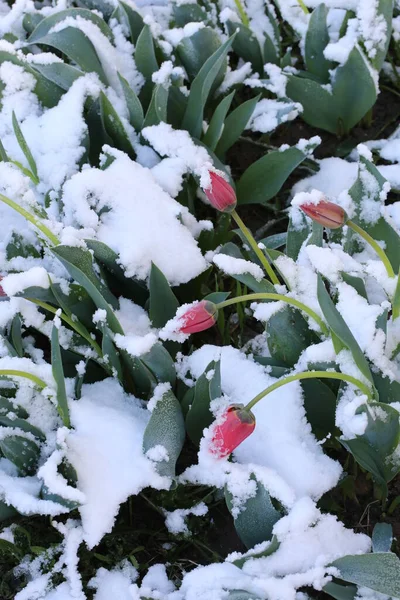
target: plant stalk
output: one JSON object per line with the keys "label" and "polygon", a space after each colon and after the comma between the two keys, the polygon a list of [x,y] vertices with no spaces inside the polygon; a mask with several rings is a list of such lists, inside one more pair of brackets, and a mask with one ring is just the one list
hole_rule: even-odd
{"label": "plant stalk", "polygon": [[47,384],[43,380],[36,376],[27,372],[18,370],[0,369],[0,377],[20,377],[31,380],[33,382],[41,389],[47,388]]}
{"label": "plant stalk", "polygon": [[279,280],[276,275],[267,259],[262,251],[258,246],[256,241],[250,231],[246,226],[235,210],[232,210],[231,214],[237,224],[251,247],[257,256],[268,275],[270,279],[273,284],[279,284]]}
{"label": "plant stalk", "polygon": [[253,293],[232,298],[217,304],[216,306],[218,310],[237,303],[242,302],[260,300],[265,300],[282,301],[297,308],[305,313],[317,323],[321,330],[325,335],[329,335],[329,330],[319,315],[306,305],[299,301],[291,297],[275,293]]}
{"label": "plant stalk", "polygon": [[344,381],[352,384],[359,388],[369,399],[372,399],[372,394],[368,387],[361,381],[349,375],[341,373],[328,371],[310,371],[308,372],[297,373],[279,380],[261,392],[256,396],[245,406],[244,410],[250,410],[263,398],[270,393],[283,386],[294,381],[306,379],[319,378],[323,378],[334,379]]}
{"label": "plant stalk", "polygon": [[305,4],[303,0],[298,0],[298,3],[305,14],[309,14],[309,11]]}

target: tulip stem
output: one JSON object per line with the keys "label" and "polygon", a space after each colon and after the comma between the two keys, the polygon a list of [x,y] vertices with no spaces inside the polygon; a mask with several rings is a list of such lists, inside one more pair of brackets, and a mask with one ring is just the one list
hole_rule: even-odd
{"label": "tulip stem", "polygon": [[54,245],[58,245],[60,242],[58,238],[51,232],[49,228],[33,215],[18,204],[6,196],[0,193],[0,200],[12,208],[26,219],[31,223],[45,235]]}
{"label": "tulip stem", "polygon": [[247,28],[249,25],[249,20],[247,15],[241,3],[241,0],[234,0],[236,6],[239,13],[239,15],[244,26],[245,25]]}
{"label": "tulip stem", "polygon": [[276,382],[261,392],[256,396],[245,406],[244,410],[250,410],[263,398],[267,395],[288,383],[299,380],[317,378],[324,378],[340,380],[350,383],[358,387],[363,394],[367,395],[368,399],[372,399],[372,394],[368,387],[361,381],[349,375],[337,372],[325,371],[311,371],[307,372],[297,373],[281,379]]}
{"label": "tulip stem", "polygon": [[266,300],[281,301],[297,308],[305,313],[317,323],[324,334],[329,336],[329,330],[319,315],[306,305],[299,301],[291,297],[275,293],[255,293],[240,296],[218,303],[216,306],[218,310],[241,302],[261,300]]}
{"label": "tulip stem", "polygon": [[20,377],[31,380],[33,382],[41,389],[47,388],[47,384],[43,380],[32,374],[27,372],[18,370],[0,369],[0,377]]}
{"label": "tulip stem", "polygon": [[375,251],[378,255],[382,261],[386,269],[387,273],[390,278],[395,277],[394,271],[388,257],[377,241],[370,236],[367,232],[351,220],[347,220],[346,225],[363,238]]}
{"label": "tulip stem", "polygon": [[298,3],[305,14],[309,14],[309,11],[305,4],[303,0],[298,0]]}
{"label": "tulip stem", "polygon": [[231,214],[237,224],[261,263],[265,270],[268,274],[272,283],[275,284],[279,284],[279,280],[276,275],[267,259],[262,251],[259,247],[256,241],[250,231],[246,226],[235,210],[232,210]]}

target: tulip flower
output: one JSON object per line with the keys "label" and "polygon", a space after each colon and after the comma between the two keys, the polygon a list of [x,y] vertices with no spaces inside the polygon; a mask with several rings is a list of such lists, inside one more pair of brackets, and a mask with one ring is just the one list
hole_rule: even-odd
{"label": "tulip flower", "polygon": [[178,333],[190,334],[203,331],[211,327],[215,324],[217,317],[217,309],[215,303],[205,300],[191,306],[183,315],[179,316],[179,326]]}
{"label": "tulip flower", "polygon": [[243,405],[232,405],[227,410],[221,423],[215,426],[211,443],[211,452],[221,458],[227,457],[254,431],[256,423],[255,418],[252,412],[243,408]]}
{"label": "tulip flower", "polygon": [[220,175],[215,172],[210,172],[211,186],[203,190],[204,191],[211,205],[220,212],[230,212],[235,209],[237,201],[235,192],[231,185]]}
{"label": "tulip flower", "polygon": [[316,222],[327,228],[332,229],[340,228],[346,223],[347,217],[343,208],[336,204],[325,200],[322,200],[317,203],[305,203],[300,205],[300,207],[306,215]]}

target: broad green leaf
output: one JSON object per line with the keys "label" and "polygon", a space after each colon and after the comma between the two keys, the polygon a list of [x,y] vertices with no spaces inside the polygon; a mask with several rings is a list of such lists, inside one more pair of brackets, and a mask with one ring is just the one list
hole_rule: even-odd
{"label": "broad green leaf", "polygon": [[[189,37],[184,37],[177,47],[176,51],[188,75],[191,80],[195,78],[204,64],[221,46],[221,41],[220,37],[214,29],[207,27],[203,27]],[[226,65],[224,61],[219,69],[211,88],[215,89],[221,83],[226,69]]]}
{"label": "broad green leaf", "polygon": [[24,351],[22,339],[21,324],[21,319],[19,315],[20,314],[16,314],[12,321],[10,335],[13,347],[15,348],[16,352],[19,357],[24,357]]}
{"label": "broad green leaf", "polygon": [[152,412],[150,420],[144,432],[143,445],[143,450],[145,453],[157,446],[161,446],[167,451],[168,459],[156,462],[156,469],[160,475],[171,477],[175,477],[175,465],[182,449],[185,438],[185,426],[180,404],[170,389],[158,400]]}
{"label": "broad green leaf", "polygon": [[164,326],[168,321],[174,317],[179,306],[179,303],[172,290],[167,280],[163,274],[154,263],[152,263],[149,280],[149,290],[150,294],[149,305],[149,316],[153,326],[159,328]]}
{"label": "broad green leaf", "polygon": [[259,356],[255,355],[257,356],[253,356],[253,360],[258,363],[264,366],[268,366],[268,373],[273,377],[278,378],[282,377],[286,375],[290,372],[290,368],[280,363],[275,359],[269,357]]}
{"label": "broad green leaf", "polygon": [[15,464],[21,476],[32,475],[36,470],[40,452],[38,445],[33,441],[19,435],[10,435],[0,439],[0,450],[3,456]]}
{"label": "broad green leaf", "polygon": [[374,527],[372,535],[372,547],[374,553],[380,552],[390,552],[393,541],[393,529],[391,525],[387,523],[377,523]]}
{"label": "broad green leaf", "polygon": [[364,281],[362,278],[351,275],[345,272],[342,272],[341,274],[343,281],[355,289],[360,296],[366,299],[368,299]]}
{"label": "broad green leaf", "polygon": [[226,300],[231,294],[231,292],[213,292],[204,297],[204,300],[207,300],[216,304],[217,304]]}
{"label": "broad green leaf", "polygon": [[224,123],[226,115],[229,109],[233,98],[235,94],[235,90],[221,100],[214,112],[207,130],[202,139],[202,142],[212,150],[214,151],[220,138],[224,128]]}
{"label": "broad green leaf", "polygon": [[8,505],[4,502],[0,500],[0,523],[3,521],[16,516],[19,514],[17,512],[12,505]]}
{"label": "broad green leaf", "polygon": [[202,126],[204,108],[211,90],[213,84],[221,68],[225,62],[227,54],[234,40],[234,36],[232,36],[209,57],[203,65],[194,79],[192,83],[187,106],[182,125],[183,128],[188,130],[190,134],[197,138],[200,137]]}
{"label": "broad green leaf", "polygon": [[354,586],[339,585],[338,583],[334,582],[329,582],[324,586],[323,591],[328,594],[336,600],[353,600],[357,594],[357,588]]}
{"label": "broad green leaf", "polygon": [[[4,396],[0,396],[0,417],[5,416],[11,412],[16,414],[19,418],[25,419],[28,417],[28,413],[23,407],[19,405],[14,403]],[[1,391],[4,392],[4,390]]]}
{"label": "broad green leaf", "polygon": [[376,553],[360,555],[351,555],[345,556],[334,561],[331,565],[335,567],[339,570],[341,579],[355,584],[361,587],[366,587],[381,593],[396,598],[400,598],[400,562],[398,558],[395,554],[389,552],[387,553]]}
{"label": "broad green leaf", "polygon": [[22,22],[23,27],[28,34],[29,35],[32,33],[37,26],[45,17],[42,15],[38,13],[28,13],[24,15]]}
{"label": "broad green leaf", "polygon": [[107,97],[103,92],[100,92],[100,104],[102,120],[106,133],[111,137],[117,148],[127,153],[131,158],[135,158],[136,154],[125,128],[120,119],[118,114]]}
{"label": "broad green leaf", "polygon": [[[65,54],[70,60],[74,62],[85,72],[95,72],[106,86],[108,82],[101,63],[94,47],[92,43],[86,35],[80,30],[74,27],[69,26],[55,33],[49,33],[36,40],[35,30],[29,40],[29,44],[36,44],[50,46]],[[35,29],[39,29],[46,19],[39,24],[40,25]],[[30,41],[34,35],[35,37],[34,41]]]}
{"label": "broad green leaf", "polygon": [[266,557],[271,555],[278,550],[280,544],[276,536],[273,536],[271,542],[267,545],[266,549],[260,552],[256,552],[253,550],[251,550],[238,559],[233,561],[233,564],[239,568],[242,568],[246,561],[249,560]]}
{"label": "broad green leaf", "polygon": [[[252,64],[253,70],[261,75],[264,73],[264,61],[259,41],[251,29],[241,23],[235,22],[228,20],[226,23],[229,35],[233,35],[238,30],[236,37],[232,46],[233,51],[246,62],[250,62]],[[275,53],[275,60],[277,58]]]}
{"label": "broad green leaf", "polygon": [[317,294],[319,303],[324,316],[329,326],[335,334],[350,351],[357,366],[361,372],[370,382],[373,386],[373,378],[367,361],[364,354],[358,344],[342,316],[336,308],[327,291],[320,275],[318,275]]}
{"label": "broad green leaf", "polygon": [[305,39],[305,61],[307,70],[320,79],[321,83],[328,83],[329,79],[329,71],[333,69],[335,65],[324,57],[323,51],[330,41],[327,25],[327,20],[328,10],[325,4],[321,2],[313,11],[310,17],[309,23]]}
{"label": "broad green leaf", "polygon": [[194,390],[194,397],[193,402],[186,416],[186,430],[190,438],[194,444],[198,445],[203,435],[203,430],[213,423],[214,417],[210,410],[210,405],[211,401],[221,396],[221,392],[220,365],[219,361],[212,361],[207,367],[204,372],[197,380]]}
{"label": "broad green leaf", "polygon": [[252,593],[242,590],[233,590],[229,592],[228,596],[226,596],[226,600],[261,600],[261,596],[256,596]]}
{"label": "broad green leaf", "polygon": [[359,49],[355,47],[350,53],[347,62],[336,69],[331,93],[314,80],[297,76],[289,76],[286,90],[288,97],[302,104],[303,108],[302,118],[309,124],[335,134],[344,134],[357,124],[374,104],[377,96],[375,85],[368,66]]}
{"label": "broad green leaf", "polygon": [[143,124],[143,128],[150,126],[157,125],[162,122],[167,122],[167,110],[168,98],[169,92],[167,88],[162,85],[155,85],[152,94],[149,106]]}
{"label": "broad green leaf", "polygon": [[101,33],[107,37],[111,43],[113,40],[113,35],[106,23],[98,14],[87,9],[77,8],[71,8],[53,14],[40,21],[27,41],[30,43],[35,43],[42,39],[57,24],[68,18],[79,18],[91,21],[95,25],[100,29]]}
{"label": "broad green leaf", "polygon": [[306,154],[297,148],[293,147],[282,151],[272,151],[252,164],[244,173],[237,184],[237,195],[239,204],[253,204],[258,203],[262,204],[267,202],[277,194],[286,180],[296,167],[306,158]]}
{"label": "broad green leaf", "polygon": [[100,281],[95,274],[93,267],[92,255],[89,251],[82,248],[69,246],[59,245],[51,249],[52,251],[63,264],[72,277],[83,286],[97,307],[106,310],[108,323],[111,330],[115,333],[124,333],[109,303],[110,302],[117,306],[116,300]]}
{"label": "broad green leaf", "polygon": [[[254,276],[248,273],[242,273],[244,274],[231,275],[232,278],[238,281],[243,284],[247,287],[254,292],[267,293],[276,293],[276,290],[272,283],[265,279],[260,280],[262,281],[257,281]],[[219,253],[234,257],[235,258],[244,259],[244,257],[240,250],[236,245],[231,242],[226,243],[220,248]]]}
{"label": "broad green leaf", "polygon": [[336,396],[328,385],[322,381],[315,379],[301,381],[301,385],[303,392],[303,397],[304,407],[306,412],[307,420],[310,424],[314,434],[318,439],[322,439],[335,431]]}
{"label": "broad green leaf", "polygon": [[17,428],[23,431],[31,433],[41,441],[45,441],[46,437],[42,431],[25,419],[19,418],[10,418],[6,416],[2,416],[0,413],[0,426],[3,427],[13,428]]}
{"label": "broad green leaf", "polygon": [[33,70],[39,73],[45,78],[63,90],[67,91],[71,86],[75,80],[84,75],[84,73],[78,69],[66,63],[57,63],[44,64],[34,63],[31,65]]}
{"label": "broad green leaf", "polygon": [[380,371],[373,373],[374,383],[379,395],[379,401],[385,403],[390,404],[394,402],[400,402],[400,383],[394,379],[395,380],[390,381],[389,377],[385,377]]}
{"label": "broad green leaf", "polygon": [[286,245],[287,241],[287,236],[288,236],[287,232],[281,232],[283,233],[273,234],[260,240],[260,243],[264,244],[266,248],[276,249],[281,248],[281,247]]}
{"label": "broad green leaf", "polygon": [[107,361],[110,366],[114,371],[120,381],[123,381],[123,376],[121,363],[119,353],[112,339],[111,333],[107,326],[103,325],[101,329],[103,334],[102,341],[102,352],[105,358],[107,356]]}
{"label": "broad green leaf", "polygon": [[122,10],[126,19],[130,32],[130,36],[133,43],[136,44],[139,36],[144,26],[144,22],[142,16],[136,11],[128,4],[124,2],[120,1],[119,6]]}
{"label": "broad green leaf", "polygon": [[130,123],[134,128],[138,132],[142,130],[144,118],[143,109],[139,99],[136,94],[122,75],[118,73],[119,79],[121,83],[125,98],[129,114]]}
{"label": "broad green leaf", "polygon": [[225,120],[224,127],[222,134],[215,151],[218,157],[223,156],[228,149],[235,143],[244,130],[255,109],[257,103],[261,96],[259,95],[251,99],[240,104],[239,107],[232,111]]}
{"label": "broad green leaf", "polygon": [[[235,528],[240,538],[249,550],[261,542],[269,541],[272,537],[272,531],[275,524],[282,516],[275,508],[272,503],[268,492],[261,482],[257,481],[255,476],[251,474],[251,479],[256,482],[256,494],[247,500],[239,513],[234,520]],[[232,513],[233,505],[233,497],[225,487],[225,496],[228,508]]]}
{"label": "broad green leaf", "polygon": [[158,64],[156,59],[153,40],[149,25],[144,25],[144,26],[138,38],[135,53],[135,60],[137,68],[142,75],[144,76],[146,80],[151,81],[152,74],[156,71],[158,71]]}
{"label": "broad green leaf", "polygon": [[312,229],[311,234],[308,239],[306,245],[314,245],[318,247],[322,247],[323,245],[323,234],[324,230],[323,226],[315,221],[313,221],[312,224]]}
{"label": "broad green leaf", "polygon": [[169,89],[167,112],[167,122],[171,124],[174,129],[180,129],[185,113],[187,106],[187,98],[182,92],[179,88],[173,85]]}
{"label": "broad green leaf", "polygon": [[40,492],[40,497],[44,500],[46,500],[60,504],[66,507],[71,510],[73,510],[79,507],[79,503],[75,501],[69,500],[64,498],[58,494],[55,494],[50,491],[46,485],[43,485]]}
{"label": "broad green leaf", "polygon": [[285,306],[283,309],[273,315],[268,321],[266,327],[268,342],[268,347],[273,358],[288,366],[294,366],[298,360],[302,352],[309,346],[319,340],[315,333],[310,330],[306,321],[298,310]]}
{"label": "broad green leaf", "polygon": [[157,383],[168,382],[173,386],[175,385],[176,377],[174,362],[169,353],[162,344],[156,343],[147,354],[141,356],[141,361],[151,372],[157,381]]}
{"label": "broad green leaf", "polygon": [[[392,32],[393,2],[392,0],[378,0],[376,23],[383,18],[386,24],[384,36],[379,36],[379,39],[374,44],[373,50],[376,52],[370,59],[373,66],[379,73],[382,67],[388,50]],[[382,48],[382,37],[384,37],[384,43]],[[364,41],[371,43],[370,39]]]}
{"label": "broad green leaf", "polygon": [[25,156],[35,180],[37,182],[39,181],[38,176],[36,163],[34,159],[27,143],[18,122],[14,110],[12,116],[12,121],[14,132],[20,147]]}
{"label": "broad green leaf", "polygon": [[56,325],[53,325],[51,337],[51,355],[52,373],[56,383],[57,393],[57,408],[63,422],[66,427],[70,427],[70,423],[68,403],[66,391],[63,367],[59,342],[58,329]]}
{"label": "broad green leaf", "polygon": [[176,27],[184,27],[187,23],[198,22],[206,22],[207,18],[207,14],[203,8],[200,5],[192,3],[182,4],[178,5],[174,3],[173,6],[173,16]]}

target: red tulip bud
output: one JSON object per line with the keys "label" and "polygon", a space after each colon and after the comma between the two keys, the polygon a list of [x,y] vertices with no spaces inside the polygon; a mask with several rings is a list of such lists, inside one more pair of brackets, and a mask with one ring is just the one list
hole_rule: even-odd
{"label": "red tulip bud", "polygon": [[334,203],[324,200],[322,200],[317,203],[305,203],[299,206],[307,216],[327,228],[334,229],[342,227],[345,223],[347,218],[345,211],[342,207]]}
{"label": "red tulip bud", "polygon": [[211,452],[221,458],[228,456],[254,431],[256,423],[255,418],[252,412],[243,408],[243,405],[232,405],[227,410],[221,423],[216,426],[213,435],[211,445]]}
{"label": "red tulip bud", "polygon": [[[2,286],[0,284],[0,297],[7,297],[7,295],[4,290]],[[2,281],[3,277],[4,276],[0,276],[0,282]]]}
{"label": "red tulip bud", "polygon": [[212,327],[215,323],[217,318],[217,309],[215,303],[205,300],[204,300],[189,308],[180,318],[179,333],[190,334],[200,332]]}
{"label": "red tulip bud", "polygon": [[235,192],[231,185],[221,176],[214,172],[210,172],[211,183],[210,187],[206,188],[204,191],[211,205],[220,212],[231,212],[236,206],[237,201]]}

